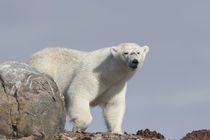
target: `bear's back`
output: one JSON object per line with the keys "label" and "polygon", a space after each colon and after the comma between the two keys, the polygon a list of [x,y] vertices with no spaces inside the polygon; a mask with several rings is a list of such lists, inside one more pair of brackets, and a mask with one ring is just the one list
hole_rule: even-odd
{"label": "bear's back", "polygon": [[64,90],[71,79],[74,71],[82,58],[85,56],[86,52],[65,48],[47,48],[43,50],[40,50],[42,51],[36,53],[29,59],[28,64],[34,67],[40,71],[52,76],[52,77],[58,85],[59,89],[62,91]]}

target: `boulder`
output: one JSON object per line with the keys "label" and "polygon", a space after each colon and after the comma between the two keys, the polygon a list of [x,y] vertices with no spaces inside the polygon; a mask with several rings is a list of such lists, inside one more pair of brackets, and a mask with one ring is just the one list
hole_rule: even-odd
{"label": "boulder", "polygon": [[63,97],[60,93],[56,84],[51,77],[43,73],[41,73],[34,68],[24,63],[12,62],[1,62],[0,65],[0,135],[4,135],[8,138],[17,138],[31,136],[31,135],[36,139],[52,139],[55,135],[64,130],[66,115],[64,101]]}

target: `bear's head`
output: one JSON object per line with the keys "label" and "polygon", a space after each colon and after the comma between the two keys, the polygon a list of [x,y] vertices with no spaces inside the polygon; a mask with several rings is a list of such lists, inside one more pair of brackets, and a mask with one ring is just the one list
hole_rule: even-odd
{"label": "bear's head", "polygon": [[136,70],[140,68],[143,64],[145,57],[149,50],[149,47],[147,46],[140,47],[140,46],[134,43],[123,43],[118,46],[114,47],[111,48],[111,52],[114,57],[123,65],[125,65],[126,68],[132,70]]}

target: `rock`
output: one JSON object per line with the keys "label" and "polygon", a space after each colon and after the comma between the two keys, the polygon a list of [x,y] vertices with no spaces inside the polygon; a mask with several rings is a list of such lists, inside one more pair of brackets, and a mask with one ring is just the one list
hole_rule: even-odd
{"label": "rock", "polygon": [[28,137],[24,137],[16,140],[34,140],[34,136],[30,136]]}
{"label": "rock", "polygon": [[[165,138],[159,138],[155,137],[152,135],[145,136],[141,135],[127,134],[115,134],[107,132],[98,132],[94,133],[84,132],[78,132],[64,131],[64,133],[59,136],[61,137],[57,140],[168,140]],[[157,133],[156,131],[155,133]]]}
{"label": "rock", "polygon": [[32,135],[36,139],[52,139],[55,135],[64,130],[66,113],[65,114],[65,109],[63,96],[59,92],[57,86],[51,77],[39,72],[34,68],[24,63],[12,62],[4,62],[0,64],[0,123],[0,135],[4,135],[8,138],[14,138],[27,137]]}
{"label": "rock", "polygon": [[148,129],[144,129],[146,130],[138,130],[136,134],[136,135],[149,138],[163,139],[165,139],[165,137],[161,134],[155,131],[151,131]]}
{"label": "rock", "polygon": [[187,134],[186,136],[181,139],[182,140],[210,140],[210,130],[203,129],[203,130],[192,131],[192,132]]}

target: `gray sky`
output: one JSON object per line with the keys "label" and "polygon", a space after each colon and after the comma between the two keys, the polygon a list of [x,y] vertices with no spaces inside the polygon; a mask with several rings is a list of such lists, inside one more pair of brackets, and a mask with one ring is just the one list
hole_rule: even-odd
{"label": "gray sky", "polygon": [[[26,61],[34,52],[47,47],[58,46],[88,51],[119,44],[125,42],[134,42],[142,45],[146,45],[150,46],[150,51],[146,59],[143,68],[128,82],[127,101],[126,99],[127,109],[122,130],[130,133],[134,133],[138,130],[147,128],[158,131],[171,139],[183,137],[189,131],[200,129],[210,129],[210,73],[210,0],[178,0],[174,1],[164,0],[110,0],[103,1],[93,0],[86,1],[78,0],[42,0],[30,1],[26,0],[10,1],[2,0],[0,3],[0,61],[14,60],[19,61]],[[101,110],[95,107],[92,111],[94,119],[88,130],[92,132],[99,131],[106,131]],[[71,125],[67,124],[67,128],[71,128]]]}

